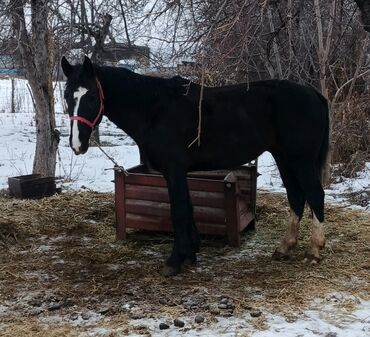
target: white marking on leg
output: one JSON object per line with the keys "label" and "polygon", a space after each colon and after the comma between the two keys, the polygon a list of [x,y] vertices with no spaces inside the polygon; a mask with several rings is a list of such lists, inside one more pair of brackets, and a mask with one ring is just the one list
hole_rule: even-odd
{"label": "white marking on leg", "polygon": [[[72,148],[78,153],[82,144],[79,138],[78,120],[73,120],[72,123],[72,139],[71,144],[72,142]],[[87,89],[83,87],[79,87],[73,94],[73,96],[75,100],[75,105],[73,113],[73,116],[78,116],[78,111],[81,98],[87,93],[88,89]]]}
{"label": "white marking on leg", "polygon": [[290,250],[296,245],[298,240],[299,224],[299,218],[291,208],[290,213],[290,215],[288,224],[288,228],[286,233],[278,248],[277,247],[277,252],[284,255],[287,255]]}
{"label": "white marking on leg", "polygon": [[316,264],[318,261],[320,257],[320,251],[325,245],[325,235],[323,223],[318,220],[314,212],[313,213],[311,229],[311,241],[310,254],[313,258],[311,262],[312,264]]}

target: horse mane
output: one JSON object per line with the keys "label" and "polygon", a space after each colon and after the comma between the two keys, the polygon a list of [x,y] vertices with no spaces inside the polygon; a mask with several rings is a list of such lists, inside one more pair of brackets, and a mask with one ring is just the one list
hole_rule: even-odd
{"label": "horse mane", "polygon": [[140,74],[128,69],[122,67],[104,66],[99,66],[94,64],[94,68],[98,78],[99,78],[99,74],[104,74],[113,77],[121,76],[127,80],[135,81],[135,85],[144,88],[150,88],[157,91],[165,91],[169,94],[187,95],[189,86],[197,86],[195,83],[185,78],[178,75],[169,78],[160,76],[156,73],[152,73]]}

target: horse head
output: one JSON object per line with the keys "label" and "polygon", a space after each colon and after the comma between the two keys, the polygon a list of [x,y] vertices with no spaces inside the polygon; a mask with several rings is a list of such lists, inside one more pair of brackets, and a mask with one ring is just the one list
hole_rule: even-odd
{"label": "horse head", "polygon": [[88,149],[90,137],[93,130],[101,121],[104,110],[104,94],[100,83],[96,75],[95,69],[90,59],[86,55],[83,64],[71,65],[64,56],[61,62],[63,71],[67,78],[66,86],[64,96],[67,104],[68,112],[71,123],[69,142],[71,147],[76,155],[86,153]]}

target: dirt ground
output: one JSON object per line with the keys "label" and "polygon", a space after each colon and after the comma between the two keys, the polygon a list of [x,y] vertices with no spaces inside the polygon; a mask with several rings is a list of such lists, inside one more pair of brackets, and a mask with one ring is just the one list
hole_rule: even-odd
{"label": "dirt ground", "polygon": [[[324,259],[318,267],[307,266],[302,262],[309,237],[308,218],[303,219],[300,234],[301,240],[290,261],[278,262],[272,261],[271,256],[286,227],[288,208],[283,196],[259,193],[257,213],[258,218],[257,231],[243,233],[241,248],[229,248],[222,240],[209,237],[203,238],[198,265],[175,277],[167,278],[160,275],[161,266],[172,245],[171,235],[139,231],[131,232],[125,244],[115,241],[113,194],[85,192],[81,193],[65,193],[54,197],[31,201],[12,199],[5,196],[0,197],[0,336],[104,336],[153,335],[153,329],[145,322],[154,321],[158,332],[157,322],[172,323],[175,318],[188,318],[187,325],[180,331],[201,331],[223,318],[237,318],[249,313],[251,318],[248,324],[258,331],[268,329],[267,314],[276,313],[292,321],[304,313],[316,298],[327,298],[338,292],[347,293],[349,298],[337,304],[349,312],[355,310],[359,300],[370,300],[370,228],[369,213],[328,206],[326,212],[327,245],[323,253]],[[205,321],[198,323],[193,321],[198,316]]]}

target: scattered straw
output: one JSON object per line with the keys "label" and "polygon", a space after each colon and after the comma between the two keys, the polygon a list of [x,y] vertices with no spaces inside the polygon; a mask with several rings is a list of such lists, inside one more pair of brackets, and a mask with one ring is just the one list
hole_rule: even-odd
{"label": "scattered straw", "polygon": [[[59,314],[65,317],[76,311],[90,310],[98,312],[102,306],[109,306],[109,324],[113,325],[130,319],[128,307],[133,306],[141,311],[145,317],[153,316],[174,317],[199,314],[209,317],[213,316],[209,307],[217,306],[222,297],[227,297],[235,304],[234,316],[255,309],[277,312],[288,317],[299,314],[312,305],[312,299],[319,298],[324,299],[332,293],[342,292],[354,299],[349,301],[341,300],[340,305],[349,310],[353,310],[359,298],[370,299],[370,223],[368,213],[328,206],[326,212],[327,246],[323,253],[324,261],[317,267],[306,266],[302,262],[309,239],[309,219],[305,215],[300,232],[300,242],[290,261],[276,262],[271,260],[271,255],[285,231],[289,209],[283,196],[268,194],[259,194],[257,212],[258,219],[256,233],[243,233],[241,247],[236,249],[224,246],[222,240],[210,237],[203,239],[198,265],[175,278],[163,278],[159,272],[163,262],[172,247],[172,236],[142,231],[129,232],[127,243],[123,244],[115,241],[114,216],[114,198],[111,193],[65,193],[40,200],[20,200],[3,197],[0,201],[0,234],[4,244],[0,246],[0,292],[4,305],[12,307],[7,313],[2,313],[1,320],[9,329],[4,328],[0,336],[10,336],[16,328],[21,336],[42,336],[45,332],[35,317],[24,323],[24,316],[29,317],[35,309],[43,308],[42,318],[54,314],[46,309],[51,302],[59,301],[64,304]],[[62,323],[51,330],[48,324],[48,336],[74,335]],[[253,322],[258,329],[266,329],[265,315]]]}

